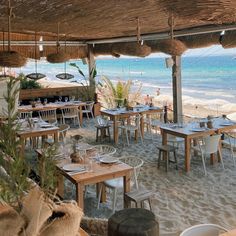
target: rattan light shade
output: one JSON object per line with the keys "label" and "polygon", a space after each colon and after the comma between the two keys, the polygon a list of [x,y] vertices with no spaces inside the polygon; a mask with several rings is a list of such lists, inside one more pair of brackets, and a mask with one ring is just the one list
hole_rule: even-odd
{"label": "rattan light shade", "polygon": [[51,63],[62,63],[68,61],[70,58],[69,54],[68,54],[64,52],[56,52],[58,53],[54,53],[47,55],[47,61]]}
{"label": "rattan light shade", "polygon": [[159,47],[161,52],[171,55],[176,56],[181,56],[187,49],[186,45],[182,42],[180,40],[172,39],[167,39],[165,40],[160,40],[159,43]]}
{"label": "rattan light shade", "polygon": [[27,59],[19,53],[15,51],[1,51],[0,54],[0,66],[3,67],[21,67],[25,65],[27,61]]}
{"label": "rattan light shade", "polygon": [[236,32],[234,31],[230,31],[232,32],[226,32],[225,35],[222,36],[221,44],[223,47],[224,48],[231,48],[236,47]]}
{"label": "rattan light shade", "polygon": [[151,54],[151,48],[144,44],[142,45],[136,42],[132,42],[134,43],[119,43],[113,44],[112,49],[112,53],[120,55],[120,54],[125,55],[132,56],[145,57]]}

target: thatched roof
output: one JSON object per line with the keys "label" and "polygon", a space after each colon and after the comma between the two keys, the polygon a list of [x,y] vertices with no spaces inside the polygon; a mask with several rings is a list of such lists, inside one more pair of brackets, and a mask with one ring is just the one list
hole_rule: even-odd
{"label": "thatched roof", "polygon": [[[24,1],[12,0],[13,13],[16,15],[12,20],[12,32],[21,34],[12,34],[12,40],[34,41],[34,31],[38,33],[37,40],[39,40],[39,35],[43,35],[43,41],[51,40],[56,41],[57,23],[60,22],[60,40],[63,40],[64,35],[67,34],[67,40],[76,42],[91,43],[95,40],[112,40],[107,44],[94,45],[94,51],[96,55],[106,54],[117,56],[121,54],[143,56],[147,55],[151,52],[167,51],[161,47],[161,42],[153,38],[152,41],[144,41],[145,53],[138,48],[136,42],[130,43],[124,38],[124,44],[111,42],[113,40],[122,37],[136,37],[137,33],[137,17],[139,17],[141,37],[157,34],[165,34],[167,39],[170,28],[168,24],[168,19],[172,14],[175,20],[174,33],[183,30],[198,30],[207,27],[222,25],[232,27],[236,22],[236,0],[145,0],[98,0],[94,1],[82,0],[52,0],[48,1],[30,0]],[[181,49],[183,52],[187,48],[193,48],[218,44],[218,39],[219,33],[210,33],[210,38],[205,34],[197,36],[189,36],[177,37],[183,44]],[[82,58],[87,56],[87,46],[67,46],[67,52],[73,58]],[[7,1],[0,0],[0,22],[1,28],[7,29]],[[24,55],[28,57],[34,57],[34,47],[32,45],[27,47],[23,46],[12,47],[12,50],[20,51]],[[44,52],[40,53],[44,56],[53,53],[54,47],[52,46],[44,46]],[[230,41],[235,40],[235,33],[230,35]],[[5,32],[5,42],[7,38],[7,34]],[[0,32],[0,40],[3,36]],[[147,51],[149,46],[151,50]]]}

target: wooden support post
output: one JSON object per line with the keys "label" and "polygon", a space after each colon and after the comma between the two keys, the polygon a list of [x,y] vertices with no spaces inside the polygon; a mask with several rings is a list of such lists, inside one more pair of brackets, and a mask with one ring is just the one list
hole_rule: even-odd
{"label": "wooden support post", "polygon": [[183,118],[182,101],[182,94],[181,75],[181,57],[179,56],[172,56],[173,61],[172,74],[173,93],[173,104],[174,118],[174,122],[176,123],[183,122]]}
{"label": "wooden support post", "polygon": [[93,47],[92,45],[88,45],[88,63],[89,75],[89,79],[90,85],[94,90],[94,96],[95,94],[95,81],[92,75],[93,68],[94,70],[96,67],[96,63],[94,58]]}

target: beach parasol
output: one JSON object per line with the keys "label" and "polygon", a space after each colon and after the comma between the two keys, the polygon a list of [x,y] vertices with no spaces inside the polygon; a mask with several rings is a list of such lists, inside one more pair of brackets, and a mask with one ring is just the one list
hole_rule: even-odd
{"label": "beach parasol", "polygon": [[70,56],[65,52],[60,51],[59,36],[59,24],[58,22],[57,29],[57,38],[56,51],[57,49],[56,53],[54,53],[47,55],[47,61],[51,63],[62,63],[68,61],[70,58]]}
{"label": "beach parasol", "polygon": [[[57,74],[56,77],[63,80],[68,80],[74,78],[74,75],[70,74],[66,72],[67,65],[65,61],[64,63],[64,73]],[[66,52],[66,35],[65,37],[65,54]]]}
{"label": "beach parasol", "polygon": [[30,74],[26,75],[27,78],[35,80],[41,79],[47,76],[41,73],[38,73],[37,70],[37,35],[35,31],[35,56],[34,54],[35,58],[35,72]]}
{"label": "beach parasol", "polygon": [[16,51],[11,51],[11,19],[14,15],[12,11],[11,3],[10,0],[8,2],[8,50],[6,51],[4,51],[4,44],[3,47],[3,51],[0,52],[0,66],[5,67],[21,67],[25,65],[27,61],[27,59]]}

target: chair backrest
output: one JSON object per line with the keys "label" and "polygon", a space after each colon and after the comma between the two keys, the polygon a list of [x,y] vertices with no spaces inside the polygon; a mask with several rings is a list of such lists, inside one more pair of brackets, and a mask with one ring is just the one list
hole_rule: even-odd
{"label": "chair backrest", "polygon": [[96,123],[100,126],[106,126],[107,125],[109,121],[105,119],[101,116],[97,116],[96,119]]}
{"label": "chair backrest", "polygon": [[40,119],[42,119],[44,121],[51,123],[57,123],[56,108],[54,109],[47,109],[39,111],[38,112]]}
{"label": "chair backrest", "polygon": [[66,136],[67,131],[70,129],[70,126],[66,124],[61,124],[59,127],[59,138],[63,139],[61,140],[64,141],[64,139]]}
{"label": "chair backrest", "polygon": [[130,156],[128,157],[123,157],[119,159],[121,161],[127,164],[132,167],[133,167],[133,175],[131,177],[131,181],[133,181],[137,190],[139,188],[138,181],[138,177],[140,173],[141,168],[144,163],[145,162],[141,159],[137,157]]}
{"label": "chair backrest", "polygon": [[32,111],[28,111],[30,112],[20,112],[19,115],[20,120],[21,119],[32,118]]}
{"label": "chair backrest", "polygon": [[186,229],[179,235],[182,236],[219,236],[219,233],[223,231],[223,232],[227,232],[227,228],[226,230],[225,228],[215,224],[199,224]]}
{"label": "chair backrest", "polygon": [[221,134],[215,134],[217,135],[208,136],[203,138],[203,148],[205,153],[208,154],[216,153],[218,151],[219,143],[221,136]]}
{"label": "chair backrest", "polygon": [[97,153],[100,157],[108,155],[112,155],[116,153],[116,148],[112,147],[114,146],[106,145],[97,145],[93,147],[95,148],[93,149],[95,149]]}
{"label": "chair backrest", "polygon": [[92,111],[93,110],[94,102],[87,102],[85,106],[84,106],[86,110]]}
{"label": "chair backrest", "polygon": [[74,117],[78,116],[78,107],[76,106],[69,106],[71,107],[67,107],[61,108],[62,114],[64,117]]}

